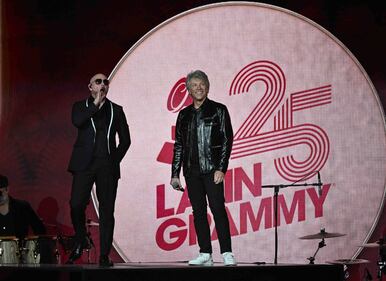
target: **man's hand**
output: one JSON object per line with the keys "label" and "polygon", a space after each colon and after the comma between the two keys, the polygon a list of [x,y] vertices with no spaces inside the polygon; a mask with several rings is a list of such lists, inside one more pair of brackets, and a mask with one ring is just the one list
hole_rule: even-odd
{"label": "man's hand", "polygon": [[174,189],[180,191],[184,191],[184,188],[182,186],[179,178],[171,178],[170,184],[173,188]]}
{"label": "man's hand", "polygon": [[223,180],[225,175],[224,174],[222,171],[215,171],[214,176],[214,183],[217,184],[221,183]]}
{"label": "man's hand", "polygon": [[102,104],[103,105],[106,95],[106,91],[102,88],[100,91],[96,92],[94,101],[94,105],[98,107],[99,108],[100,108]]}

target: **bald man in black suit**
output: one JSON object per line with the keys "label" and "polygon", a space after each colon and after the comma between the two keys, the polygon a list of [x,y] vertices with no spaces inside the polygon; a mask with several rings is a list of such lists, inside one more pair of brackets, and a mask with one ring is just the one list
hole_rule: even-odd
{"label": "bald man in black suit", "polygon": [[[68,169],[73,175],[73,180],[70,204],[71,210],[71,217],[75,233],[76,242],[67,263],[72,263],[81,257],[83,250],[87,244],[87,234],[85,223],[85,212],[94,182],[99,205],[100,233],[100,252],[99,265],[104,266],[112,266],[113,264],[108,256],[112,246],[114,226],[114,210],[118,181],[120,177],[120,163],[127,151],[131,143],[129,130],[125,115],[122,107],[112,102],[106,98],[109,88],[109,81],[104,74],[96,74],[91,78],[88,87],[91,94],[87,99],[74,103],[72,110],[72,122],[78,131],[78,135],[73,150]],[[116,134],[119,138],[119,145],[116,144]]]}

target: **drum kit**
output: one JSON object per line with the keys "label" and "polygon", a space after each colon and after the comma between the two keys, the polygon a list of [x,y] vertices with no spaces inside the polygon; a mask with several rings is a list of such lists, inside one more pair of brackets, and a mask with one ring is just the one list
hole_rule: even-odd
{"label": "drum kit", "polygon": [[325,231],[325,228],[322,228],[319,233],[314,234],[305,236],[299,237],[299,239],[307,240],[312,239],[320,239],[322,240],[318,243],[318,247],[316,251],[312,257],[306,258],[309,260],[309,264],[314,264],[315,258],[315,257],[318,252],[322,247],[326,246],[325,239],[330,238],[332,238],[344,236],[347,234],[335,233],[330,233]]}
{"label": "drum kit", "polygon": [[[95,246],[93,240],[91,236],[91,231],[90,231],[92,227],[99,227],[99,223],[95,222],[90,219],[87,219],[86,224],[87,229],[86,238],[86,244],[84,248],[87,254],[87,263],[91,264],[91,251],[94,249],[95,252]],[[76,242],[75,237],[76,236],[72,236],[60,235],[59,234],[58,241],[64,251],[64,254],[69,255],[74,247]]]}
{"label": "drum kit", "polygon": [[[380,240],[370,243],[363,244],[357,247],[379,249],[379,253],[380,257],[378,263],[377,261],[378,267],[378,276],[379,280],[382,280],[382,276],[385,272],[386,268],[386,242],[384,239],[380,239]],[[333,238],[345,236],[347,234],[339,233],[334,233],[326,232],[323,227],[319,233],[299,237],[299,239],[305,240],[314,239],[322,239],[318,244],[318,248],[312,257],[307,258],[310,264],[314,264],[316,254],[317,254],[320,248],[326,246],[325,239],[329,238]],[[348,273],[347,268],[348,265],[363,264],[370,263],[370,261],[365,259],[338,259],[333,261],[327,261],[327,263],[334,264],[340,264],[344,265],[345,269],[346,278],[348,277],[347,274]],[[367,271],[368,275],[370,273]]]}
{"label": "drum kit", "polygon": [[[75,236],[70,236],[60,235],[56,236],[52,235],[33,235],[20,239],[14,236],[0,236],[0,265],[3,264],[61,264],[61,256],[59,250],[59,245],[63,249],[65,253],[70,253],[75,243]],[[99,226],[99,223],[87,220],[86,226],[88,227],[87,238],[88,244],[85,248],[87,253],[88,263],[91,263],[90,258],[90,250],[95,247],[90,234],[90,227],[95,227]]]}
{"label": "drum kit", "polygon": [[59,253],[57,247],[57,237],[50,235],[40,235],[38,236],[28,236],[23,239],[19,239],[13,236],[0,237],[0,264],[31,264],[50,263],[52,264],[59,263]]}

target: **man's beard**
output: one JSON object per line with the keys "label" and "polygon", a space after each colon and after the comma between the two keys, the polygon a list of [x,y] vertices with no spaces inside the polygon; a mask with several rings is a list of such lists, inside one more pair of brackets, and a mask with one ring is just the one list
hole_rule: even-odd
{"label": "man's beard", "polygon": [[0,206],[1,206],[7,203],[8,199],[6,196],[0,196]]}

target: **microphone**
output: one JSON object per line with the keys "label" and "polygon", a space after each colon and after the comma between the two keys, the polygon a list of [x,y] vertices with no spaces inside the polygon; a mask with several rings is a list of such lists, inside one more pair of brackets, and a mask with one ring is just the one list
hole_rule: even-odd
{"label": "microphone", "polygon": [[318,183],[318,192],[319,198],[322,194],[322,184],[321,180],[320,173],[321,172],[317,171]]}
{"label": "microphone", "polygon": [[181,191],[184,191],[184,188],[177,183],[179,182],[174,182],[173,181],[172,186],[175,190]]}

